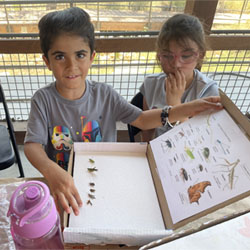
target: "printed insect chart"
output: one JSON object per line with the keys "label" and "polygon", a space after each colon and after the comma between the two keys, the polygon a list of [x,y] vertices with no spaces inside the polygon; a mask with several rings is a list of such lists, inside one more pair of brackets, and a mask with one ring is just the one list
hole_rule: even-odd
{"label": "printed insect chart", "polygon": [[218,112],[200,114],[192,118],[153,140],[150,143],[154,156],[157,167],[169,208],[173,224],[214,206],[246,192],[250,190],[250,141],[224,109]]}

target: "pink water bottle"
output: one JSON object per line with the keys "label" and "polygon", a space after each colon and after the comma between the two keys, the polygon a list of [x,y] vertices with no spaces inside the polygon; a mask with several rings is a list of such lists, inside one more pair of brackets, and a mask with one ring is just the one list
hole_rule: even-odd
{"label": "pink water bottle", "polygon": [[33,249],[64,249],[60,223],[60,218],[56,209],[54,201],[46,184],[39,181],[29,181],[20,185],[14,192],[11,198],[7,216],[10,216],[11,222],[11,233],[17,250]]}

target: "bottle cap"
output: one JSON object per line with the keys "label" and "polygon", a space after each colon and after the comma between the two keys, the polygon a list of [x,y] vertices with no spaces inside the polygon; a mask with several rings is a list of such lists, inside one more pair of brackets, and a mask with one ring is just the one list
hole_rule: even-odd
{"label": "bottle cap", "polygon": [[22,237],[30,239],[38,238],[44,235],[50,231],[55,224],[58,216],[54,201],[50,194],[48,186],[42,182],[38,181],[29,181],[22,184],[16,189],[12,195],[10,202],[9,209],[7,215],[11,217],[11,228],[12,232]]}

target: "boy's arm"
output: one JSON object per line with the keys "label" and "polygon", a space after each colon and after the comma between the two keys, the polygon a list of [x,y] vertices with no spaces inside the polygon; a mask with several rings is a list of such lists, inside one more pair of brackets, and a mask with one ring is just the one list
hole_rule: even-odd
{"label": "boy's arm", "polygon": [[[141,140],[144,142],[148,142],[154,138],[155,130],[156,129],[151,129],[147,130],[141,130]],[[148,106],[146,102],[145,97],[143,97],[143,109],[144,111],[149,110]]]}
{"label": "boy's arm", "polygon": [[[220,97],[218,96],[214,96],[212,97],[207,97],[202,99],[198,99],[193,101],[177,105],[172,107],[169,111],[169,116],[168,118],[170,123],[175,123],[173,122],[181,121],[200,113],[207,110],[211,109],[216,110],[220,110],[224,107],[220,104]],[[134,121],[130,124],[141,129],[144,130],[150,129],[162,126],[161,119],[161,117],[162,109],[155,109],[151,110],[143,111],[139,117]]]}
{"label": "boy's arm", "polygon": [[49,159],[41,144],[37,143],[28,142],[24,144],[24,151],[26,156],[33,166],[39,171],[40,171],[45,178],[48,182],[51,191],[52,197],[53,195],[58,211],[59,209],[59,201],[64,209],[67,213],[70,213],[70,209],[69,205],[71,206],[75,215],[79,214],[78,206],[82,206],[82,202],[79,194],[74,184],[72,176],[67,172],[59,166],[56,163]]}

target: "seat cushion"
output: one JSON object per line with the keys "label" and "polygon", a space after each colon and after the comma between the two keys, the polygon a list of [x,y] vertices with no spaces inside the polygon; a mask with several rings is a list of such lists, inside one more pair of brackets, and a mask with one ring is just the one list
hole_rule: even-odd
{"label": "seat cushion", "polygon": [[0,126],[0,170],[7,168],[14,164],[15,160],[15,155],[12,147],[8,130],[5,126],[1,125]]}

